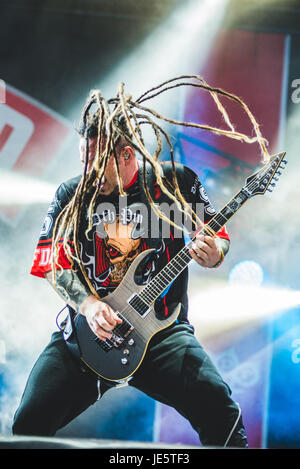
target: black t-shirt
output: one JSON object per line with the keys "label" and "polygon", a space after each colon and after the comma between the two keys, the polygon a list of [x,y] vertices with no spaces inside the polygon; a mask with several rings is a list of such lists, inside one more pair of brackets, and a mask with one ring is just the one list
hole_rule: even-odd
{"label": "black t-shirt", "polygon": [[[189,238],[184,232],[165,222],[158,223],[158,218],[154,211],[149,209],[149,204],[143,187],[142,162],[131,183],[126,189],[127,198],[121,198],[114,196],[100,196],[95,203],[92,218],[92,230],[86,235],[88,225],[87,210],[81,216],[79,235],[79,242],[81,262],[90,281],[101,299],[111,292],[120,284],[130,265],[139,253],[150,248],[155,249],[144,263],[140,272],[139,282],[146,284],[170,261],[185,244]],[[78,176],[61,184],[57,190],[47,213],[40,235],[31,270],[31,274],[42,277],[51,269],[52,238],[55,221],[59,213],[71,200],[82,176]],[[202,221],[206,224],[216,213],[197,175],[187,167],[176,163],[176,171],[180,189],[186,200],[197,213]],[[188,282],[188,267],[166,288],[155,304],[156,312],[166,317],[179,301],[182,305],[178,320],[187,322],[188,302],[187,292]],[[182,219],[182,215],[173,204],[170,211],[170,201],[161,190],[153,174],[148,181],[153,202],[161,208],[178,225]],[[65,269],[72,268],[64,251],[61,238],[58,264]],[[162,164],[163,173],[170,182],[171,174],[171,162]],[[229,239],[226,229],[222,228],[217,236]],[[76,271],[82,282],[87,284],[78,266]],[[186,230],[192,232],[192,227],[185,218]]]}

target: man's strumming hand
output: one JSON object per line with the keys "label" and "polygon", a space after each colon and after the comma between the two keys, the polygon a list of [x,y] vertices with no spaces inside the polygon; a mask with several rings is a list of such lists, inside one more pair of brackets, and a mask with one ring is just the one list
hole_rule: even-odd
{"label": "man's strumming hand", "polygon": [[118,324],[122,323],[122,320],[112,308],[108,304],[103,301],[99,300],[93,295],[89,295],[82,303],[79,309],[79,313],[85,316],[89,326],[96,336],[102,340],[111,339],[111,332]]}

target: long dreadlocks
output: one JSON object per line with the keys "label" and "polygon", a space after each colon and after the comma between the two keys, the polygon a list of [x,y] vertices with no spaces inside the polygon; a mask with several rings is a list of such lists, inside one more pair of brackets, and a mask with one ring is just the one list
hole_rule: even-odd
{"label": "long dreadlocks", "polygon": [[[180,191],[175,172],[174,152],[170,137],[164,129],[154,119],[176,125],[198,128],[241,141],[248,143],[257,142],[260,146],[263,162],[267,162],[270,158],[266,148],[267,142],[261,135],[258,124],[246,104],[238,97],[221,89],[209,86],[199,75],[184,75],[166,81],[142,94],[138,99],[134,100],[131,95],[125,94],[124,83],[120,84],[116,97],[106,101],[99,90],[91,90],[83,109],[79,130],[79,134],[85,138],[86,143],[85,164],[81,179],[71,200],[60,213],[55,223],[53,237],[52,264],[53,282],[55,283],[58,260],[60,245],[59,241],[63,239],[63,248],[72,267],[76,261],[92,293],[97,297],[97,293],[91,283],[80,260],[80,250],[78,233],[81,213],[85,202],[89,199],[88,212],[88,228],[85,233],[87,237],[92,227],[92,216],[96,200],[99,193],[99,184],[104,174],[109,158],[113,156],[116,164],[118,185],[120,196],[126,195],[123,188],[118,164],[117,153],[119,146],[123,143],[127,143],[143,156],[143,186],[149,203],[158,217],[174,225],[154,203],[147,185],[146,172],[146,163],[150,164],[153,169],[160,189],[188,216],[196,220],[206,233],[215,236],[208,226],[202,223],[186,201]],[[164,116],[146,106],[145,102],[167,91],[180,86],[190,86],[197,87],[209,92],[229,129],[222,129],[202,124],[175,120]],[[247,114],[256,134],[252,138],[235,130],[224,107],[220,101],[219,95],[229,99],[239,104]],[[164,139],[168,148],[172,165],[172,181],[168,181],[161,176],[159,157],[163,147]],[[141,127],[145,124],[151,125],[156,139],[156,147],[152,156],[146,148]],[[89,137],[97,137],[97,149],[92,170],[88,172]]]}

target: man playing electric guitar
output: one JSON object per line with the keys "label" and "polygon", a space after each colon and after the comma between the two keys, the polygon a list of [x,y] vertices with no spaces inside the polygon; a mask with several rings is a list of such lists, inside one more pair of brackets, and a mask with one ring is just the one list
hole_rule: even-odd
{"label": "man playing electric guitar", "polygon": [[[177,196],[174,172],[183,198],[194,208],[200,203],[203,209],[203,224],[207,223],[215,213],[197,175],[186,166],[171,163],[148,165],[145,172],[146,159],[140,159],[124,114],[116,113],[111,119],[105,118],[105,109],[100,106],[95,112],[84,112],[79,131],[80,139],[79,150],[84,169],[83,175],[71,179],[60,185],[50,206],[42,229],[31,272],[38,277],[46,278],[66,301],[73,322],[75,317],[84,317],[90,329],[102,345],[111,344],[114,330],[124,322],[121,315],[105,302],[105,297],[116,289],[139,254],[148,249],[153,249],[141,272],[141,282],[146,285],[185,244],[184,233],[175,237],[176,230],[170,219],[168,236],[151,236],[152,225],[146,222],[137,207],[143,203],[151,212],[154,203],[159,204],[166,196],[159,174],[171,194]],[[194,335],[194,329],[188,319],[188,269],[185,269],[156,301],[158,314],[163,319],[168,318],[179,305],[179,313],[172,324],[152,336],[142,361],[127,382],[155,399],[174,408],[187,419],[198,434],[203,445],[218,447],[247,447],[247,440],[239,406],[231,397],[231,391]],[[13,434],[51,436],[90,406],[108,389],[118,383],[98,376],[67,344],[77,333],[71,328],[70,337],[64,333],[65,322],[62,329],[53,333],[51,340],[34,365],[19,407],[16,412],[13,427]],[[200,267],[215,268],[221,264],[229,248],[229,239],[226,229],[222,228],[215,237],[199,233],[188,252]],[[126,194],[127,206],[122,208],[120,200]]]}

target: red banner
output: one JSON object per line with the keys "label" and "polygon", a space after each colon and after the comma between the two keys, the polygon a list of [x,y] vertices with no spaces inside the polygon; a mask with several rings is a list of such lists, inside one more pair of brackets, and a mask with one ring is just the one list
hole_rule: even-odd
{"label": "red banner", "polygon": [[[13,172],[34,178],[40,178],[44,176],[49,166],[54,160],[72,135],[72,128],[69,122],[61,116],[29,96],[5,84],[2,80],[0,83],[0,94],[2,98],[0,104],[0,170],[9,172]],[[7,221],[13,221],[22,208],[9,205],[3,199],[0,210],[1,216]]]}

